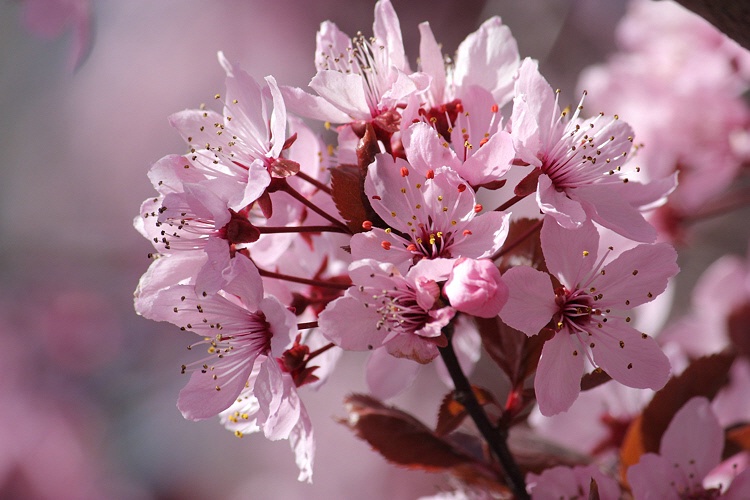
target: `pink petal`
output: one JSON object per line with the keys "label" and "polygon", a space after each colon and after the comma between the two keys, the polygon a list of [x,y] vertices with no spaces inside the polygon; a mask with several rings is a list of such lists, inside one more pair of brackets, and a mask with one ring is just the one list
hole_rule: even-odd
{"label": "pink petal", "polygon": [[635,241],[644,242],[652,242],[656,240],[657,232],[644,218],[640,211],[631,205],[624,199],[618,196],[616,190],[612,190],[610,186],[605,184],[582,186],[569,191],[571,197],[579,200],[584,206],[591,219],[601,225]]}
{"label": "pink petal", "polygon": [[365,95],[363,77],[358,74],[346,74],[331,70],[318,71],[309,84],[319,95],[351,118],[345,121],[358,120],[370,120],[372,115]]}
{"label": "pink petal", "polygon": [[423,122],[419,122],[410,126],[403,134],[402,140],[409,162],[416,172],[422,176],[426,175],[428,170],[435,169],[442,166],[448,166],[454,168],[458,166],[459,162],[451,148],[443,145],[445,141],[435,129],[428,124]]}
{"label": "pink petal", "polygon": [[429,90],[435,104],[443,103],[445,99],[446,74],[445,63],[441,49],[435,38],[428,22],[424,22],[419,24],[420,38],[420,70],[431,76],[432,80]]}
{"label": "pink petal", "polygon": [[668,279],[676,275],[679,269],[676,263],[677,255],[673,247],[665,243],[650,245],[640,245],[624,252],[615,260],[604,266],[603,270],[605,274],[598,276],[595,281],[595,285],[603,295],[602,305],[611,305],[617,308],[626,309],[634,307],[650,301],[666,289]]}
{"label": "pink petal", "polygon": [[542,212],[553,217],[559,225],[567,229],[578,229],[588,218],[583,208],[579,202],[568,197],[565,191],[559,191],[554,187],[550,178],[546,174],[539,175],[536,196],[537,202]]}
{"label": "pink petal", "polygon": [[621,318],[609,317],[607,322],[599,329],[594,329],[592,339],[595,346],[592,350],[595,362],[600,366],[615,380],[630,387],[645,389],[646,388],[657,390],[662,388],[669,378],[671,367],[670,362],[654,339],[639,332],[631,327]]}
{"label": "pink petal", "polygon": [[477,259],[489,257],[496,251],[500,249],[505,241],[508,233],[511,213],[491,211],[475,217],[463,225],[462,231],[470,231],[470,234],[463,236],[457,236],[457,241],[452,248],[453,254]]}
{"label": "pink petal", "polygon": [[531,336],[538,334],[543,327],[547,325],[559,308],[555,302],[555,296],[549,275],[542,272],[526,266],[519,266],[510,269],[503,276],[503,280],[508,287],[509,291],[508,301],[500,312],[500,317],[506,324]]}
{"label": "pink petal", "polygon": [[384,400],[392,398],[412,385],[422,365],[411,360],[395,358],[385,349],[377,349],[369,356],[366,366],[366,383],[371,394],[378,399]]}
{"label": "pink petal", "polygon": [[295,456],[295,461],[300,471],[297,480],[312,483],[312,469],[315,450],[315,445],[311,420],[304,406],[301,404],[299,420],[289,435],[289,441]]}
{"label": "pink petal", "polygon": [[634,497],[640,500],[681,500],[676,488],[683,484],[684,479],[666,459],[652,453],[649,453],[641,456],[639,463],[630,467],[627,472],[627,480],[632,489]]}
{"label": "pink petal", "polygon": [[214,366],[214,370],[208,370],[204,372],[197,370],[193,372],[188,383],[180,392],[177,405],[185,418],[191,420],[199,420],[214,417],[234,403],[237,397],[244,388],[252,371],[257,352],[254,357],[245,358],[241,364],[233,363],[218,363]]}
{"label": "pink petal", "polygon": [[515,156],[515,151],[511,135],[503,131],[499,131],[493,134],[485,144],[480,146],[465,162],[459,172],[472,186],[480,185],[498,179],[508,171]]}
{"label": "pink petal", "polygon": [[511,99],[514,83],[514,77],[519,66],[520,59],[516,42],[507,26],[503,25],[501,19],[497,15],[484,22],[477,31],[471,34],[460,44],[456,54],[456,65],[454,78],[457,86],[464,87],[476,85],[490,90],[498,104],[502,106]]}
{"label": "pink petal", "polygon": [[571,230],[562,227],[550,216],[546,216],[541,232],[541,243],[547,267],[550,273],[554,275],[571,291],[588,278],[597,263],[599,242],[599,235],[592,223],[582,224],[580,228]]}
{"label": "pink petal", "polygon": [[724,432],[711,408],[709,401],[703,397],[694,397],[684,404],[674,416],[661,439],[660,452],[664,459],[673,464],[677,464],[687,474],[692,473],[692,484],[700,485],[704,477],[720,462],[724,445]]}
{"label": "pink petal", "polygon": [[320,96],[310,94],[299,88],[286,86],[282,86],[280,90],[288,108],[288,109],[301,116],[313,119],[335,123],[346,123],[352,121],[352,118],[346,113],[342,111]]}
{"label": "pink petal", "polygon": [[584,370],[584,362],[585,354],[578,343],[573,341],[572,336],[563,330],[556,333],[552,339],[545,342],[535,377],[534,385],[540,412],[546,416],[551,416],[566,410],[574,403],[580,391],[580,380]]}
{"label": "pink petal", "polygon": [[271,76],[267,76],[265,79],[272,96],[273,104],[273,110],[271,115],[270,126],[271,138],[273,146],[269,153],[270,156],[275,158],[280,156],[286,138],[287,118],[285,104],[275,79]]}
{"label": "pink petal", "polygon": [[261,425],[267,438],[272,440],[287,439],[300,418],[301,404],[293,381],[289,375],[283,373],[275,359],[267,358],[263,363],[252,391],[258,400],[261,413],[264,417]]}
{"label": "pink petal", "polygon": [[319,316],[318,321],[321,333],[333,343],[346,350],[371,350],[381,346],[386,334],[385,330],[380,330],[376,328],[378,322],[383,316],[372,307],[365,307],[366,297],[361,300],[356,299],[351,295],[359,293],[349,290],[344,296],[328,304],[326,308]]}
{"label": "pink petal", "polygon": [[[409,71],[404,50],[400,24],[394,8],[389,0],[381,0],[376,3],[374,15],[373,33],[378,43],[383,45],[388,52],[391,65],[397,69],[403,71]],[[378,51],[378,46],[373,48]]]}

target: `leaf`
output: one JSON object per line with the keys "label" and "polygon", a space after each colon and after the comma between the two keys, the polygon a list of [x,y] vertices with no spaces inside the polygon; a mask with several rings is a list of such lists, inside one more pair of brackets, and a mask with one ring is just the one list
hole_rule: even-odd
{"label": "leaf", "polygon": [[725,444],[723,454],[723,459],[728,458],[741,451],[750,451],[750,424],[742,424],[726,431]]}
{"label": "leaf", "polygon": [[728,373],[735,358],[733,354],[720,353],[696,359],[678,376],[672,377],[662,389],[656,393],[641,415],[633,423],[628,430],[621,449],[621,464],[623,473],[630,466],[638,462],[642,454],[650,452],[658,453],[662,436],[677,411],[690,399],[697,396],[703,396],[712,400],[720,389],[729,382]]}
{"label": "leaf", "polygon": [[378,143],[378,138],[371,122],[365,125],[364,134],[360,139],[356,148],[356,152],[359,170],[362,178],[366,177],[369,165],[375,160],[375,155],[381,152]]}
{"label": "leaf", "polygon": [[612,380],[611,376],[606,373],[606,372],[599,367],[591,372],[583,375],[580,386],[581,391],[585,391],[590,390]]}
{"label": "leaf", "polygon": [[497,317],[493,318],[475,318],[484,348],[490,356],[498,365],[508,377],[513,387],[517,387],[536,371],[544,342],[551,337],[551,331],[544,330],[538,335],[529,337],[523,333],[508,326]]}
{"label": "leaf", "polygon": [[372,397],[360,394],[353,394],[346,397],[344,401],[349,417],[341,422],[351,428],[359,438],[366,441],[389,462],[412,469],[434,472],[448,472],[465,482],[498,491],[508,492],[501,479],[500,472],[488,464],[482,463],[450,442],[435,435],[429,428],[409,414],[392,406],[387,406]]}
{"label": "leaf", "polygon": [[357,166],[343,164],[331,169],[331,180],[332,198],[337,209],[351,231],[355,233],[364,231],[362,223],[366,220],[372,220],[370,215],[372,209],[364,198],[363,185],[364,181]]}
{"label": "leaf", "polygon": [[[451,390],[443,399],[438,414],[438,419],[435,432],[436,436],[444,436],[455,430],[462,422],[468,414],[462,404],[454,398],[456,392]],[[485,389],[477,386],[471,386],[478,403],[482,406],[489,404],[493,404],[499,408],[501,408],[491,393]]]}
{"label": "leaf", "polygon": [[598,485],[594,478],[592,476],[590,483],[590,489],[589,493],[588,500],[600,500],[600,496],[599,492]]}
{"label": "leaf", "polygon": [[522,218],[511,222],[505,244],[503,249],[508,249],[497,262],[500,270],[503,273],[512,267],[520,265],[527,265],[540,270],[547,271],[541,246],[539,229],[535,229],[535,226],[539,226],[540,219]]}
{"label": "leaf", "polygon": [[746,302],[731,311],[727,319],[727,328],[729,338],[740,356],[750,357],[750,329],[748,326],[750,323],[750,302]]}

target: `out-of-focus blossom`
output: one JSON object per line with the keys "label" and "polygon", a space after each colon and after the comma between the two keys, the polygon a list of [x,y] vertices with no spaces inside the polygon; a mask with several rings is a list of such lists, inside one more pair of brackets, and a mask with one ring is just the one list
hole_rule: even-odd
{"label": "out-of-focus blossom", "polygon": [[750,109],[742,95],[750,83],[750,54],[703,19],[673,2],[633,1],[617,32],[621,52],[615,53],[605,65],[592,67],[582,74],[579,85],[590,92],[589,103],[606,112],[618,113],[634,127],[640,147],[633,161],[642,168],[637,178],[647,181],[666,177],[679,171],[679,186],[665,207],[657,211],[652,220],[665,235],[679,237],[684,229],[679,224],[684,219],[700,215],[703,208],[728,188],[743,164],[750,159],[747,146],[750,129]]}
{"label": "out-of-focus blossom", "polygon": [[716,498],[741,499],[750,497],[750,469],[743,469],[730,484],[714,487],[705,487],[704,481],[709,473],[720,463],[724,444],[724,433],[706,398],[696,397],[688,401],[674,416],[661,439],[659,454],[648,453],[640,457],[639,463],[630,467],[627,472],[627,479],[632,489],[635,500],[663,499],[668,500],[677,500],[685,498]]}
{"label": "out-of-focus blossom", "polygon": [[22,21],[29,31],[37,36],[48,39],[58,38],[68,29],[73,30],[73,45],[70,55],[70,67],[76,69],[81,65],[91,48],[92,38],[92,0],[22,0]]}
{"label": "out-of-focus blossom", "polygon": [[552,500],[584,498],[588,498],[591,491],[592,481],[595,481],[600,500],[616,500],[622,497],[620,488],[616,480],[604,474],[596,466],[589,466],[569,467],[559,466],[543,471],[540,475],[532,474],[527,475],[528,489],[533,500]]}

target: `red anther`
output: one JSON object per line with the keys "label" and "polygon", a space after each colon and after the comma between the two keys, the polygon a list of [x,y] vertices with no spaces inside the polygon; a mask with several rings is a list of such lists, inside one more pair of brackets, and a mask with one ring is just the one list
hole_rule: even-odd
{"label": "red anther", "polygon": [[464,141],[468,141],[469,139],[469,135],[468,133],[464,133],[463,136]]}
{"label": "red anther", "polygon": [[[420,120],[416,118],[412,120],[412,123],[418,123],[422,120]],[[422,111],[421,108],[420,111]]]}
{"label": "red anther", "polygon": [[407,167],[401,167],[400,172],[400,173],[402,177],[406,177],[409,175],[409,171]]}
{"label": "red anther", "polygon": [[481,147],[488,142],[489,139],[487,137],[483,137],[485,138],[482,138],[479,144],[479,147]]}
{"label": "red anther", "polygon": [[462,236],[467,236],[472,234],[471,230],[465,229],[462,234],[464,235]]}
{"label": "red anther", "polygon": [[407,251],[415,252],[417,251],[417,247],[416,245],[412,243],[413,244],[409,244],[406,248]]}
{"label": "red anther", "polygon": [[459,192],[464,192],[466,189],[466,185],[462,183],[463,184],[459,184],[457,188]]}
{"label": "red anther", "polygon": [[391,246],[391,242],[387,241],[382,241],[381,243],[381,247],[386,250],[390,250]]}
{"label": "red anther", "polygon": [[464,111],[464,110],[463,106],[461,102],[458,102],[455,108],[458,113],[460,113]]}
{"label": "red anther", "polygon": [[476,204],[474,207],[474,212],[477,213],[481,212],[483,208],[484,207],[480,204]]}
{"label": "red anther", "polygon": [[426,174],[426,178],[429,179],[434,179],[434,170],[430,169],[429,169]]}
{"label": "red anther", "polygon": [[371,198],[374,200],[381,200],[381,197],[378,195],[373,195]]}
{"label": "red anther", "polygon": [[362,222],[362,228],[368,231],[372,229],[373,225],[371,221],[367,220],[366,220]]}
{"label": "red anther", "polygon": [[491,108],[492,113],[497,113],[499,110],[499,108],[497,104],[493,104]]}

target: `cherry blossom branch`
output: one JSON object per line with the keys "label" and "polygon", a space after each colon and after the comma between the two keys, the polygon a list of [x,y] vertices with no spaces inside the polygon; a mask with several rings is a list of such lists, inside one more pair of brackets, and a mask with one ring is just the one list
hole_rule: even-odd
{"label": "cherry blossom branch", "polygon": [[533,225],[526,231],[521,235],[514,241],[509,244],[505,245],[489,258],[492,260],[498,259],[507,253],[512,250],[535,232],[539,230],[542,227],[544,219],[539,219],[539,221]]}
{"label": "cherry blossom branch", "polygon": [[335,347],[335,343],[329,343],[324,346],[308,354],[308,356],[307,361],[308,361],[322,354],[332,348]]}
{"label": "cherry blossom branch", "polygon": [[287,184],[286,184],[280,189],[287,193],[308,208],[332,223],[344,229],[346,233],[351,233],[348,227],[342,222],[329,214],[314,204]]}
{"label": "cherry blossom branch", "polygon": [[527,492],[524,477],[509,449],[507,443],[507,430],[493,426],[477,399],[467,378],[461,368],[452,345],[453,326],[449,325],[443,329],[443,333],[448,337],[448,342],[446,347],[439,348],[441,356],[453,381],[455,389],[454,394],[455,400],[462,404],[471,417],[480,432],[500,462],[506,482],[518,500],[526,500],[530,498]]}
{"label": "cherry blossom branch", "polygon": [[258,268],[259,274],[264,277],[278,279],[303,284],[320,287],[337,289],[338,290],[346,290],[352,285],[305,278],[278,273]]}
{"label": "cherry blossom branch", "polygon": [[295,175],[299,178],[313,185],[320,190],[330,195],[333,193],[330,187],[311,177],[301,171],[300,171]]}
{"label": "cherry blossom branch", "polygon": [[689,224],[695,223],[700,221],[706,219],[726,214],[740,208],[750,205],[750,187],[746,187],[742,189],[730,194],[731,197],[726,197],[716,201],[707,203],[702,210],[700,210],[694,214],[684,218],[684,221]]}
{"label": "cherry blossom branch", "polygon": [[316,328],[318,327],[318,322],[316,321],[312,321],[310,322],[306,322],[298,323],[297,325],[297,329],[300,330]]}
{"label": "cherry blossom branch", "polygon": [[290,233],[315,233],[328,232],[349,233],[349,231],[338,226],[282,226],[278,227],[262,226],[256,226],[261,234]]}
{"label": "cherry blossom branch", "polygon": [[528,194],[523,194],[525,195],[516,195],[512,198],[501,205],[495,209],[493,210],[496,211],[504,211],[514,205],[528,196]]}

